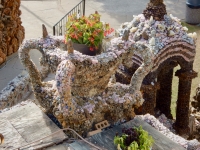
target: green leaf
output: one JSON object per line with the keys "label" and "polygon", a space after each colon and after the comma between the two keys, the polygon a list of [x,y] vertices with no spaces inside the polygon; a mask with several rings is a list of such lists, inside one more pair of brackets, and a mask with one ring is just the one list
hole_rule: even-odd
{"label": "green leaf", "polygon": [[134,141],[129,145],[131,146],[129,146],[131,150],[137,150],[138,149],[138,145],[136,141]]}
{"label": "green leaf", "polygon": [[82,38],[78,38],[77,41],[78,39],[78,43],[83,44],[83,42]]}

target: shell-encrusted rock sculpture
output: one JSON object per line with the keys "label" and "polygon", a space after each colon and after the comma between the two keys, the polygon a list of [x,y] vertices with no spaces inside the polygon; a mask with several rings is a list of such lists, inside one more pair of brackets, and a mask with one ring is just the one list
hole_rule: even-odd
{"label": "shell-encrusted rock sculpture", "polygon": [[[68,43],[68,52],[58,48],[64,41],[63,37],[46,36],[46,38],[26,40],[23,43],[19,50],[19,56],[24,66],[25,66],[29,73],[34,93],[41,106],[45,108],[48,112],[53,114],[63,126],[72,128],[81,134],[83,134],[91,130],[93,124],[100,122],[106,119],[112,124],[121,120],[129,120],[135,116],[134,109],[142,105],[143,101],[142,95],[140,89],[143,79],[151,69],[153,65],[152,60],[153,54],[149,47],[140,43],[130,42],[129,39],[129,33],[124,38],[121,37],[112,39],[110,49],[104,53],[96,56],[90,56],[84,55],[75,50],[72,50],[72,46],[70,40]],[[127,85],[115,82],[113,77],[120,64],[132,59],[135,52],[143,54],[143,64],[135,72],[132,77],[130,84]],[[40,74],[32,61],[30,60],[29,51],[35,49],[39,50],[43,55],[42,65],[46,65],[51,72],[56,72],[55,80],[51,82],[42,82]],[[127,34],[130,30],[126,30]]]}
{"label": "shell-encrusted rock sculpture", "polygon": [[[142,113],[154,113],[154,108],[160,99],[160,109],[170,117],[170,108],[163,109],[163,103],[168,105],[170,94],[165,97],[168,101],[163,101],[164,91],[168,90],[167,83],[160,86],[159,83],[171,77],[173,72],[171,69],[177,64],[172,62],[178,62],[183,69],[176,74],[181,78],[179,86],[183,89],[179,92],[185,92],[185,86],[190,92],[190,87],[191,78],[195,77],[195,73],[191,72],[195,54],[195,47],[193,38],[188,37],[185,31],[175,17],[166,15],[164,4],[155,1],[152,1],[145,13],[134,17],[132,21],[123,24],[118,31],[119,37],[114,38],[110,41],[110,45],[106,48],[104,53],[96,56],[89,56],[83,55],[75,50],[71,53],[59,50],[59,45],[63,43],[63,38],[48,36],[44,39],[35,39],[24,42],[20,50],[20,57],[29,72],[34,91],[36,97],[43,107],[47,108],[50,112],[54,114],[61,124],[65,127],[71,127],[80,133],[84,133],[91,129],[93,124],[100,122],[106,119],[111,123],[115,123],[120,120],[128,120],[135,116],[134,110],[138,107],[138,111],[145,111]],[[39,73],[30,60],[28,53],[32,49],[39,49],[43,55],[43,59],[42,64],[47,66],[48,70],[52,72],[56,72],[56,80],[51,83],[41,82]],[[178,120],[177,123],[181,128],[187,127],[187,111],[185,106],[176,104],[180,109],[180,113],[177,113]],[[142,109],[139,108],[143,102],[142,95],[140,89],[144,91],[145,100]],[[178,99],[183,100],[189,104],[187,97],[182,97]],[[150,16],[153,16],[153,22],[149,24]],[[189,80],[184,78],[189,75]],[[155,92],[161,92],[160,96]],[[175,28],[179,28],[178,32]],[[52,112],[49,108],[53,108]],[[195,37],[195,34],[190,35]]]}

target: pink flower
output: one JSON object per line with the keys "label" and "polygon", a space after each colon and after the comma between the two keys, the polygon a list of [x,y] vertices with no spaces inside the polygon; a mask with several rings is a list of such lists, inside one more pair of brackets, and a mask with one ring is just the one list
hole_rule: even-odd
{"label": "pink flower", "polygon": [[94,51],[94,47],[90,47],[90,51]]}

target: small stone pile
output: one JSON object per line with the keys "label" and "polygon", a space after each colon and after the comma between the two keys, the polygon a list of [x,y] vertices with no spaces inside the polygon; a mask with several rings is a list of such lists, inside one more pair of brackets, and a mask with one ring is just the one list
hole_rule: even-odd
{"label": "small stone pile", "polygon": [[20,19],[21,12],[19,9],[21,1],[22,0],[2,0],[0,4],[0,46],[0,66],[6,59],[6,57],[17,51],[24,38],[24,27],[22,26],[21,17]]}
{"label": "small stone pile", "polygon": [[182,146],[188,150],[199,150],[200,148],[200,143],[195,139],[191,140],[187,140],[183,138],[182,137],[175,134],[174,131],[169,129],[168,127],[172,127],[172,125],[173,121],[167,119],[163,114],[157,119],[153,116],[149,114],[145,114],[147,115],[136,116],[139,117],[143,120],[149,124],[157,130],[166,136],[173,141]]}
{"label": "small stone pile", "polygon": [[166,9],[166,7],[164,3],[163,5],[163,0],[150,0],[150,4],[149,2],[146,8],[143,12],[144,15],[146,19],[150,19],[151,15],[152,16],[154,20],[158,21],[162,21],[164,19],[164,15],[166,15],[167,14]]}
{"label": "small stone pile", "polygon": [[23,72],[17,76],[12,80],[11,80],[5,88],[1,91],[0,92],[0,110],[11,107],[15,105],[23,100],[28,96],[31,94],[30,79],[28,74],[24,72]]}

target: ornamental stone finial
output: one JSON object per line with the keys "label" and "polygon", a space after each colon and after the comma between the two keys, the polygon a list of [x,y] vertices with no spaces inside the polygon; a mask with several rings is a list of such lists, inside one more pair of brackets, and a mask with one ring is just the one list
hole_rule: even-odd
{"label": "ornamental stone finial", "polygon": [[164,15],[166,15],[167,14],[166,9],[166,7],[164,3],[163,4],[163,0],[150,0],[150,1],[147,6],[145,10],[144,9],[143,13],[146,19],[150,19],[151,15],[152,16],[154,20],[160,21],[164,20]]}
{"label": "ornamental stone finial", "polygon": [[48,33],[45,25],[43,23],[42,26],[43,38],[46,38],[48,35]]}
{"label": "ornamental stone finial", "polygon": [[74,52],[73,43],[70,38],[67,42],[67,48],[68,54],[73,54]]}

